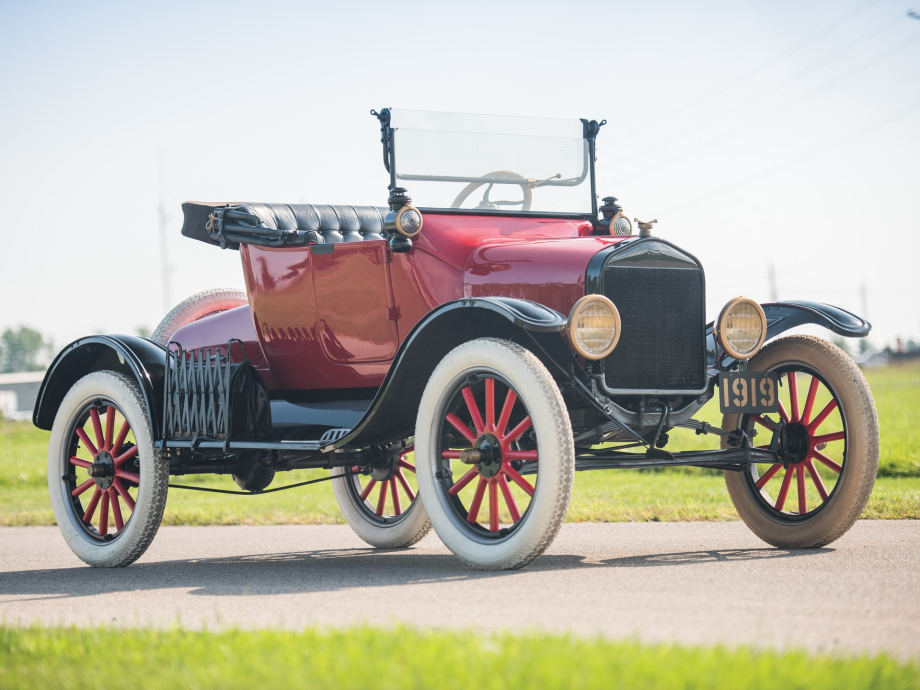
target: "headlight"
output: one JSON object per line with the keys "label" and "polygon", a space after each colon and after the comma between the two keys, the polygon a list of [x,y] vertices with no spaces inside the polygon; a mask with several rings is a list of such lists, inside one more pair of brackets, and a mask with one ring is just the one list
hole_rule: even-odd
{"label": "headlight", "polygon": [[573,348],[582,356],[588,359],[597,360],[608,356],[616,346],[620,335],[621,323],[619,312],[611,300],[602,295],[586,295],[577,301],[571,310],[568,321],[568,335]]}
{"label": "headlight", "polygon": [[618,213],[612,220],[611,225],[611,235],[622,236],[628,236],[632,234],[632,225],[628,218]]}
{"label": "headlight", "polygon": [[397,212],[395,220],[396,230],[402,235],[409,238],[416,236],[421,230],[423,222],[421,214],[417,209],[410,205],[405,205]]}
{"label": "headlight", "polygon": [[716,334],[725,352],[735,359],[744,360],[753,357],[761,348],[766,336],[766,319],[762,308],[756,301],[743,297],[736,297],[728,302],[723,308],[718,318]]}

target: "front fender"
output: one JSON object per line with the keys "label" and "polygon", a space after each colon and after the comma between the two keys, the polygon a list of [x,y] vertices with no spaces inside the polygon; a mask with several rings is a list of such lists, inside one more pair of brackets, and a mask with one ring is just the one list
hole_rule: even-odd
{"label": "front fender", "polygon": [[[358,447],[402,439],[413,435],[418,409],[425,386],[438,363],[454,348],[467,341],[483,337],[494,337],[515,341],[532,350],[539,357],[547,357],[550,351],[558,361],[562,356],[553,339],[558,340],[568,354],[559,333],[565,328],[566,318],[552,309],[531,301],[501,297],[482,297],[462,299],[446,303],[429,312],[412,330],[401,345],[385,378],[367,412],[349,434],[324,448],[324,452],[345,446]],[[533,339],[546,345],[534,349]]]}
{"label": "front fender", "polygon": [[48,369],[39,391],[33,417],[33,424],[40,429],[50,430],[61,403],[66,394],[79,379],[92,372],[102,370],[118,371],[134,378],[138,383],[151,417],[153,438],[159,440],[161,433],[161,407],[165,367],[166,351],[163,347],[149,340],[135,336],[115,335],[99,335],[82,338],[73,342],[61,351]]}
{"label": "front fender", "polygon": [[810,323],[822,326],[841,336],[850,337],[866,337],[871,330],[871,324],[860,317],[838,307],[821,303],[805,301],[781,301],[783,302],[761,304],[767,319],[767,341],[781,333],[797,326]]}

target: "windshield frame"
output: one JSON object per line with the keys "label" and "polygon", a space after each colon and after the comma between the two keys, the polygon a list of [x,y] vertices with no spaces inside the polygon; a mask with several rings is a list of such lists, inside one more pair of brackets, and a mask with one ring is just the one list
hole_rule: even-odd
{"label": "windshield frame", "polygon": [[[581,175],[577,178],[540,180],[533,186],[579,186],[589,175],[590,179],[591,213],[585,212],[508,211],[497,209],[470,209],[431,207],[419,207],[424,212],[471,215],[541,217],[579,219],[596,219],[598,215],[598,202],[596,190],[595,164],[596,154],[595,140],[600,128],[608,122],[580,118],[583,128],[583,136],[587,144],[584,165]],[[375,110],[370,111],[380,122],[384,165],[391,178],[388,188],[391,192],[400,186],[400,180],[413,181],[479,183],[483,184],[508,183],[508,178],[423,175],[397,175],[396,167],[396,133],[398,129],[391,127],[391,108],[383,108],[379,113]]]}

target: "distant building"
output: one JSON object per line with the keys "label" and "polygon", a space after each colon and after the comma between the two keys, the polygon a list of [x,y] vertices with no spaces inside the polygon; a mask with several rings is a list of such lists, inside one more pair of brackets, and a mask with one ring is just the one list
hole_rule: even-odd
{"label": "distant building", "polygon": [[41,384],[46,372],[25,372],[23,373],[0,374],[0,411],[5,419],[19,420],[24,419],[31,419],[33,411]]}

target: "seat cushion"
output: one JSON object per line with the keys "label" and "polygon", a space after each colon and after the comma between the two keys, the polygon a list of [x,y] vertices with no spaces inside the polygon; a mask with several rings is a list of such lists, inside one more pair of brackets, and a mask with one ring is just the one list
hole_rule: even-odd
{"label": "seat cushion", "polygon": [[235,207],[240,210],[257,216],[267,228],[292,231],[296,230],[316,233],[316,243],[349,242],[371,240],[380,240],[385,238],[384,219],[387,209],[369,206],[295,204],[266,203],[244,203]]}

